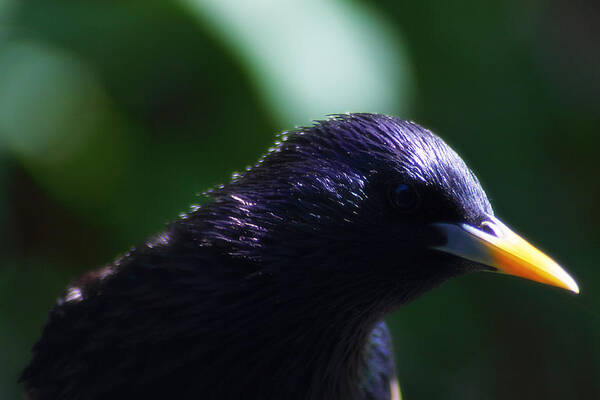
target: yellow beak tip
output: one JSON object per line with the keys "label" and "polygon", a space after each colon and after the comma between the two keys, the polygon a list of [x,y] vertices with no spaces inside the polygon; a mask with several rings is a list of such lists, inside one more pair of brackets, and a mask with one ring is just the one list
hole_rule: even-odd
{"label": "yellow beak tip", "polygon": [[574,293],[577,294],[581,293],[580,292],[580,290],[578,286],[575,282],[573,282],[569,285],[568,290],[569,290]]}
{"label": "yellow beak tip", "polygon": [[577,294],[581,293],[579,287],[575,280],[565,271],[556,264],[555,263],[557,271],[557,276],[553,277],[559,280],[554,283],[557,286]]}

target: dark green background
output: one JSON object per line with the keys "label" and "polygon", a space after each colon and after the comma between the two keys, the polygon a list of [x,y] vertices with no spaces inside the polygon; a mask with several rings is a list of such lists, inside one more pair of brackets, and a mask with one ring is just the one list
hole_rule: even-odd
{"label": "dark green background", "polygon": [[581,296],[525,281],[491,274],[477,274],[457,279],[390,316],[401,386],[406,399],[600,399],[600,272],[596,260],[599,255],[600,226],[600,3],[589,1],[437,1],[321,2],[314,0],[279,2],[258,0],[251,7],[215,6],[219,1],[0,1],[0,229],[2,252],[0,278],[0,399],[20,398],[16,379],[55,299],[68,282],[82,272],[109,262],[199,200],[198,194],[254,162],[274,142],[274,133],[341,111],[381,111],[414,120],[438,133],[459,151],[477,173],[501,218],[562,263],[580,283]]}

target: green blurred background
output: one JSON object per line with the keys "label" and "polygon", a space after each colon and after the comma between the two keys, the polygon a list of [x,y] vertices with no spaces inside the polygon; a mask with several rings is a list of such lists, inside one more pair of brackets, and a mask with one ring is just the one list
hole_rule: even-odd
{"label": "green blurred background", "polygon": [[483,182],[499,216],[561,262],[581,284],[581,296],[515,279],[483,273],[456,279],[391,316],[399,376],[405,399],[600,399],[600,271],[595,260],[599,255],[600,227],[600,3],[585,0],[425,1],[235,1],[231,0],[131,1],[0,0],[0,230],[2,251],[0,277],[0,399],[21,398],[16,379],[56,297],[73,277],[109,261],[200,200],[196,195],[250,165],[273,143],[275,133],[334,113],[352,111],[382,112],[417,121],[441,135],[463,155]]}

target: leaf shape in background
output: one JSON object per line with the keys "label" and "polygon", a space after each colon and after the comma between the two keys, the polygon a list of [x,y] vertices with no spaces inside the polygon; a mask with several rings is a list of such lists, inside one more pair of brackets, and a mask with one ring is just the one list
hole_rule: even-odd
{"label": "leaf shape in background", "polygon": [[297,1],[262,0],[247,2],[228,0],[181,0],[207,25],[247,64],[257,86],[269,108],[275,115],[282,127],[309,123],[312,119],[321,118],[330,113],[354,111],[389,113],[399,115],[405,114],[410,103],[410,83],[409,62],[400,37],[383,18],[366,5],[352,2],[307,0]]}
{"label": "leaf shape in background", "polygon": [[91,71],[75,58],[48,45],[32,41],[20,40],[7,43],[0,55],[0,144],[12,152],[44,187],[73,208],[82,203],[100,204],[112,197],[116,188],[115,184],[122,172],[124,143],[123,138],[113,126],[114,114],[110,109],[110,104]]}

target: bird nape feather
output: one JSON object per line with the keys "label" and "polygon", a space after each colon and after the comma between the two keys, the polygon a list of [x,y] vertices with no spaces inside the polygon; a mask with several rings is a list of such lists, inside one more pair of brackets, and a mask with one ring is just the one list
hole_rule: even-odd
{"label": "bird nape feather", "polygon": [[[346,114],[283,134],[275,147],[252,168],[208,194],[212,201],[192,209],[165,229],[104,268],[86,275],[69,287],[52,310],[41,337],[33,349],[33,358],[21,376],[29,399],[177,398],[182,399],[392,399],[395,374],[389,335],[382,319],[390,312],[451,277],[475,270],[499,270],[575,290],[575,283],[551,260],[530,248],[512,249],[502,240],[514,234],[495,217],[484,190],[460,157],[436,135],[412,122],[375,114]],[[497,255],[502,251],[530,255],[512,264]]]}

